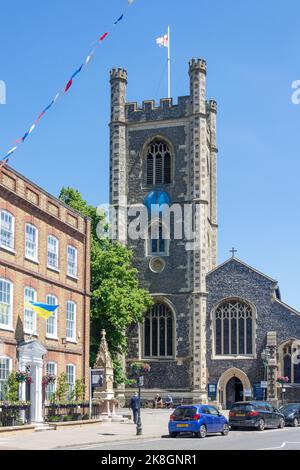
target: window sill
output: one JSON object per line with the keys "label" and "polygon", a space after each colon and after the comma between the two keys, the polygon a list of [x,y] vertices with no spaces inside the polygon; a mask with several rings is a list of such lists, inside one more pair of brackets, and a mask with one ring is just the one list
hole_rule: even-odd
{"label": "window sill", "polygon": [[70,279],[77,282],[78,280],[78,276],[69,274],[67,272],[67,278],[71,278]]}
{"label": "window sill", "polygon": [[140,360],[142,361],[149,362],[175,362],[177,361],[175,357],[173,356],[168,356],[166,357],[144,357]]}
{"label": "window sill", "polygon": [[15,330],[12,326],[1,324],[0,325],[0,330],[3,330],[11,332],[15,332]]}
{"label": "window sill", "polygon": [[16,251],[12,248],[2,245],[0,245],[0,249],[4,251],[8,252],[15,255],[16,253]]}
{"label": "window sill", "polygon": [[59,338],[57,336],[53,336],[49,335],[47,335],[47,333],[45,338],[50,340],[59,341]]}
{"label": "window sill", "polygon": [[219,355],[217,356],[212,356],[211,360],[252,360],[257,358],[257,356],[255,355]]}
{"label": "window sill", "polygon": [[169,253],[167,252],[163,252],[165,253],[150,253],[146,256],[149,258],[154,258],[165,257],[169,257]]}
{"label": "window sill", "polygon": [[25,330],[24,328],[24,334],[29,335],[35,337],[39,337],[39,334],[34,332],[36,331],[34,330]]}
{"label": "window sill", "polygon": [[78,344],[77,340],[70,338],[66,338],[66,342],[69,343]]}
{"label": "window sill", "polygon": [[38,265],[39,264],[40,264],[38,260],[39,259],[36,259],[25,256],[25,260],[33,263]]}
{"label": "window sill", "polygon": [[57,268],[47,265],[47,269],[48,269],[54,272],[59,273],[60,273],[60,270]]}

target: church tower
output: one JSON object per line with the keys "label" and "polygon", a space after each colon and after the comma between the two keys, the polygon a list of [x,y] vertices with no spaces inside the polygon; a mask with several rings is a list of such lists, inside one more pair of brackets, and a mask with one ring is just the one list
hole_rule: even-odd
{"label": "church tower", "polygon": [[[206,62],[202,59],[192,59],[189,64],[190,94],[178,98],[178,103],[174,105],[172,99],[161,99],[159,107],[153,100],[144,101],[140,107],[135,103],[126,103],[127,71],[114,68],[111,73],[110,174],[110,202],[118,215],[115,230],[115,238],[130,247],[134,254],[134,263],[138,270],[142,286],[150,291],[154,300],[154,306],[145,315],[144,324],[132,326],[129,332],[129,350],[127,362],[142,360],[151,363],[151,372],[145,380],[146,389],[168,390],[194,400],[206,400],[207,393],[206,338],[206,274],[217,265],[216,160],[216,120],[217,106],[215,101],[206,99]],[[139,236],[132,236],[130,225],[137,213],[139,207],[150,216],[145,227],[145,217],[141,218]],[[155,207],[156,212],[151,212],[151,207]]]}

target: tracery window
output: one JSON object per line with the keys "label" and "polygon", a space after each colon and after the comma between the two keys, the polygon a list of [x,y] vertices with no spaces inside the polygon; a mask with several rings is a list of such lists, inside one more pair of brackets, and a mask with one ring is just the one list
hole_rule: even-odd
{"label": "tracery window", "polygon": [[215,351],[215,355],[253,355],[254,317],[252,308],[246,302],[231,300],[233,301],[225,301],[217,307],[214,316]]}
{"label": "tracery window", "polygon": [[174,319],[171,310],[165,305],[161,303],[157,303],[149,310],[145,317],[143,331],[144,329],[144,357],[155,357],[159,358],[172,357],[174,353]]}
{"label": "tracery window", "polygon": [[300,383],[300,341],[290,341],[282,346],[280,350],[281,356],[281,367],[283,375],[289,378],[289,383]]}
{"label": "tracery window", "polygon": [[168,145],[160,140],[154,140],[149,146],[147,152],[147,184],[151,185],[154,184],[166,184],[171,183],[171,153]]}

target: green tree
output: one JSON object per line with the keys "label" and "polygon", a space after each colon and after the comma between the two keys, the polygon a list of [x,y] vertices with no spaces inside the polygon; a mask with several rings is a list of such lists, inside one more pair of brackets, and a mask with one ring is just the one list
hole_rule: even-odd
{"label": "green tree", "polygon": [[10,402],[17,402],[19,399],[19,383],[17,379],[16,374],[15,372],[11,372],[9,376],[7,381],[6,396],[5,398]]}
{"label": "green tree", "polygon": [[[126,330],[132,324],[142,321],[144,312],[153,304],[151,296],[147,291],[139,287],[138,273],[132,264],[133,252],[126,247],[117,242],[112,241],[107,237],[108,227],[104,214],[99,213],[96,208],[88,204],[82,197],[79,191],[72,188],[61,188],[60,199],[74,209],[91,218],[92,222],[91,257],[91,290],[92,294],[91,305],[91,350],[90,361],[93,366],[100,343],[100,329],[106,329],[109,347],[115,363],[115,380],[118,384],[125,378],[121,376],[121,369],[117,359],[118,355],[127,351],[127,341]],[[100,238],[97,232],[103,234]],[[97,230],[100,226],[102,231]]]}
{"label": "green tree", "polygon": [[75,383],[74,396],[75,400],[78,401],[83,401],[85,397],[85,393],[86,387],[84,383],[84,379],[82,378],[80,379],[76,379]]}
{"label": "green tree", "polygon": [[67,381],[67,377],[66,373],[61,373],[59,377],[58,378],[57,383],[56,396],[58,401],[60,402],[64,402],[68,400],[69,385]]}

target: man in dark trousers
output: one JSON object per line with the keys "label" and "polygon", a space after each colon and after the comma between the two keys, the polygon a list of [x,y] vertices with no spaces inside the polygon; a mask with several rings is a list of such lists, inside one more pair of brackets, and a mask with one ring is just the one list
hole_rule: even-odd
{"label": "man in dark trousers", "polygon": [[134,396],[131,397],[130,403],[130,407],[132,411],[133,415],[133,420],[135,424],[137,424],[139,405],[140,407],[140,401],[137,393],[135,393]]}

